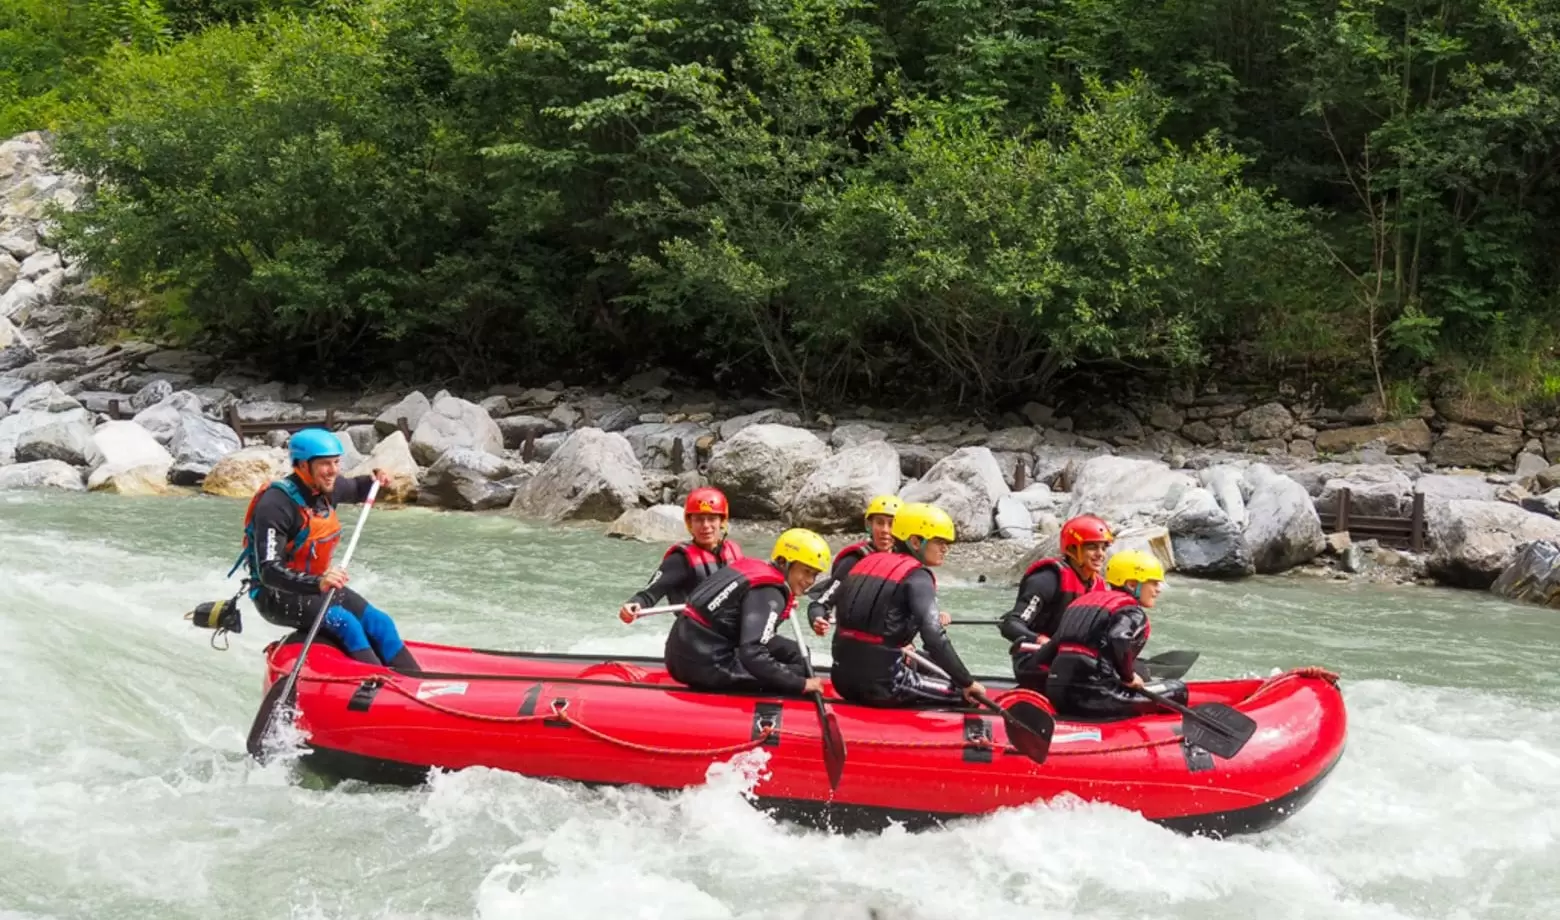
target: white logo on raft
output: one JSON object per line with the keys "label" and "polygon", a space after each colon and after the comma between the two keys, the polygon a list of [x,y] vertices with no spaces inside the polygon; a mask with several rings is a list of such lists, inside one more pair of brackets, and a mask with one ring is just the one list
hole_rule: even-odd
{"label": "white logo on raft", "polygon": [[425,700],[433,697],[445,695],[464,695],[468,687],[467,682],[424,682],[419,687],[416,693],[417,700]]}
{"label": "white logo on raft", "polygon": [[1100,741],[1102,737],[1101,732],[1097,729],[1086,730],[1066,733],[1057,735],[1052,739],[1053,743],[1064,743],[1080,741]]}

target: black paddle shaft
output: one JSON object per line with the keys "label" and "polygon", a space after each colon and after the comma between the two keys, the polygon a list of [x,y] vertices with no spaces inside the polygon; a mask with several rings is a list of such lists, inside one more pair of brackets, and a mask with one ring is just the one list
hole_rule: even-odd
{"label": "black paddle shaft", "polygon": [[1236,756],[1254,734],[1257,726],[1254,720],[1230,706],[1214,703],[1205,704],[1190,708],[1152,691],[1141,687],[1132,689],[1161,705],[1183,715],[1183,737],[1188,743],[1201,747],[1215,755],[1227,759]]}

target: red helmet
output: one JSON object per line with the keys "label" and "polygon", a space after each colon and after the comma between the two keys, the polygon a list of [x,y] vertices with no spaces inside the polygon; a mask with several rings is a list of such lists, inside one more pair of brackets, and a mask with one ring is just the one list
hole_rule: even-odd
{"label": "red helmet", "polygon": [[696,514],[715,514],[724,519],[729,519],[729,509],[726,496],[719,489],[711,487],[701,487],[693,490],[686,499],[684,507],[685,519],[689,516]]}
{"label": "red helmet", "polygon": [[1069,519],[1061,526],[1060,545],[1064,554],[1078,549],[1083,544],[1092,542],[1113,543],[1114,536],[1108,524],[1102,519],[1093,515],[1083,515]]}

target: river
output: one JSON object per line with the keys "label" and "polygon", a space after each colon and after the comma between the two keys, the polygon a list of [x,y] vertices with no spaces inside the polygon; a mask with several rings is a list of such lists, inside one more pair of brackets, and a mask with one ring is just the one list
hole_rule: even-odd
{"label": "river", "polygon": [[[210,498],[138,499],[82,494],[0,493],[0,820],[0,919],[24,918],[627,918],[1172,918],[1548,918],[1560,909],[1560,613],[1506,603],[1478,593],[1263,577],[1229,585],[1175,578],[1156,613],[1153,650],[1202,649],[1194,676],[1241,676],[1315,663],[1342,674],[1351,732],[1344,760],[1311,804],[1275,831],[1223,841],[1182,837],[1118,809],[1061,802],[1009,811],[925,833],[839,837],[772,822],[745,803],[742,770],[678,795],[573,788],[483,769],[442,775],[414,790],[323,784],[280,763],[260,768],[244,758],[243,739],[259,696],[262,646],[280,634],[246,608],[246,631],[221,653],[181,616],[198,602],[226,597],[243,504]],[[507,518],[404,510],[374,512],[353,562],[353,584],[396,616],[405,635],[423,640],[561,651],[658,654],[665,623],[619,624],[612,612],[654,567],[660,548]],[[943,576],[945,607],[962,616],[994,615],[1010,601],[1010,590],[952,570]],[[995,630],[964,628],[954,638],[977,672],[1002,673],[1006,660]]]}

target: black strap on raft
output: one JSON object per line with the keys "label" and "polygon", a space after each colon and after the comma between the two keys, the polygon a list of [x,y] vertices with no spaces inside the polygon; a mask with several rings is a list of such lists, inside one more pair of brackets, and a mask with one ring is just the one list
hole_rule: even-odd
{"label": "black strap on raft", "polygon": [[[241,612],[239,608],[239,600],[248,590],[250,582],[246,579],[236,594],[228,600],[204,603],[185,615],[195,626],[214,630],[209,643],[213,648],[225,652],[229,647],[228,633],[242,634]],[[219,637],[222,641],[218,644]]]}

